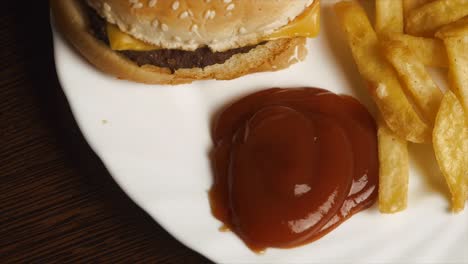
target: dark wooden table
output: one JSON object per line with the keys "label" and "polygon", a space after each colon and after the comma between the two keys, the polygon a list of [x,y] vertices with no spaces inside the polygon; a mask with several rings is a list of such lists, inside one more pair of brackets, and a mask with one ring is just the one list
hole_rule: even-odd
{"label": "dark wooden table", "polygon": [[56,77],[53,58],[48,5],[46,1],[5,1],[0,9],[0,263],[45,263],[70,261],[83,263],[96,262],[114,263],[118,262],[171,263],[208,263],[206,259],[185,247],[174,239],[121,191],[99,160],[86,143],[76,125]]}

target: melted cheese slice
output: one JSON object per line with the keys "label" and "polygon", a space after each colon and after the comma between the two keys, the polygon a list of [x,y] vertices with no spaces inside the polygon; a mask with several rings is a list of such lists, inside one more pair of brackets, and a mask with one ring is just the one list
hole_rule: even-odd
{"label": "melted cheese slice", "polygon": [[114,50],[120,51],[124,50],[145,51],[160,49],[158,46],[146,43],[133,37],[130,35],[121,31],[117,26],[109,23],[107,23],[107,33],[111,49]]}
{"label": "melted cheese slice", "polygon": [[266,37],[265,40],[272,40],[282,38],[303,37],[310,38],[314,37],[318,35],[320,31],[320,8],[319,1],[315,0],[313,4],[301,15],[288,24],[272,34]]}
{"label": "melted cheese slice", "polygon": [[[264,38],[263,40],[271,40],[283,38],[304,37],[310,38],[318,35],[320,30],[320,10],[319,1],[316,0],[304,13],[292,21],[287,25],[270,35]],[[158,46],[146,43],[131,36],[119,30],[119,28],[113,24],[107,23],[107,32],[111,49],[120,51],[123,50],[146,51],[160,49]]]}

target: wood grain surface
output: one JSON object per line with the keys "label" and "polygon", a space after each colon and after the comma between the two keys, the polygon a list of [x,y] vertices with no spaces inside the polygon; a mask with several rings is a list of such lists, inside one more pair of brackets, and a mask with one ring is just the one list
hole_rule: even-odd
{"label": "wood grain surface", "polygon": [[185,247],[174,239],[121,191],[99,160],[86,143],[77,127],[57,80],[54,67],[51,36],[49,24],[49,8],[46,1],[5,1],[0,11],[0,263],[63,263],[68,262],[93,263],[208,263],[206,259]]}

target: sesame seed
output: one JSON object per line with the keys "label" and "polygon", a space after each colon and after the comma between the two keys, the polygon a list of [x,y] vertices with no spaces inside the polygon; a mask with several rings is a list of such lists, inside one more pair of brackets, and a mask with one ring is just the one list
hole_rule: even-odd
{"label": "sesame seed", "polygon": [[226,8],[226,10],[230,11],[234,9],[235,8],[235,4],[233,3],[229,4]]}
{"label": "sesame seed", "polygon": [[212,10],[207,10],[205,13],[204,17],[206,18],[204,19],[213,19],[216,15],[216,11]]}
{"label": "sesame seed", "polygon": [[154,27],[158,27],[159,26],[159,22],[158,19],[156,19],[152,21],[152,26]]}
{"label": "sesame seed", "polygon": [[175,1],[174,3],[173,1],[172,8],[174,11],[178,9],[180,5],[179,1]]}
{"label": "sesame seed", "polygon": [[179,18],[183,19],[188,17],[189,16],[189,12],[187,11],[182,12],[179,16]]}
{"label": "sesame seed", "polygon": [[148,6],[150,7],[154,7],[156,5],[158,0],[151,0],[148,2]]}
{"label": "sesame seed", "polygon": [[111,10],[111,8],[109,4],[108,3],[104,3],[103,6],[105,12],[110,12]]}
{"label": "sesame seed", "polygon": [[139,2],[135,2],[132,6],[132,8],[137,9],[143,8],[143,3]]}
{"label": "sesame seed", "polygon": [[164,31],[168,31],[169,29],[169,27],[165,24],[161,24],[161,29]]}

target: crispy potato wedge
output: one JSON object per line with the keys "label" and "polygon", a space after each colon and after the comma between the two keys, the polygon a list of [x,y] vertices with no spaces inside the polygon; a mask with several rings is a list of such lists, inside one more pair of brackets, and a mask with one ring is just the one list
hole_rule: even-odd
{"label": "crispy potato wedge", "polygon": [[388,41],[380,43],[384,54],[396,70],[400,79],[412,97],[413,101],[419,109],[426,120],[430,121],[433,125],[443,95],[440,89],[434,81],[426,69],[423,63],[419,61],[417,57],[407,45],[399,41]]}
{"label": "crispy potato wedge", "polygon": [[449,69],[451,88],[458,96],[465,111],[465,118],[468,123],[468,35],[463,37],[459,37],[449,38],[444,39],[449,59],[450,66]]}
{"label": "crispy potato wedge", "polygon": [[375,29],[378,34],[385,34],[393,32],[398,33],[403,33],[404,28],[403,5],[402,0],[376,0],[376,16]]}
{"label": "crispy potato wedge", "polygon": [[456,96],[449,90],[443,98],[436,121],[433,133],[433,145],[438,163],[447,183],[452,196],[452,211],[458,212],[464,209],[465,204],[468,194],[467,178],[468,176],[468,129],[464,117],[464,112],[462,107]]}
{"label": "crispy potato wedge", "polygon": [[394,213],[405,210],[407,206],[408,187],[409,167],[409,162],[407,145],[407,141],[398,137],[382,122],[379,126],[378,131],[379,169],[379,180],[378,203],[380,212],[385,213]]}
{"label": "crispy potato wedge", "polygon": [[335,5],[334,8],[347,39],[359,71],[363,78],[367,83],[368,90],[378,107],[389,128],[401,137],[415,143],[429,142],[431,137],[431,128],[424,122],[413,108],[405,94],[401,86],[395,71],[380,52],[379,41],[362,7],[357,2],[340,2]]}
{"label": "crispy potato wedge", "polygon": [[430,2],[435,0],[403,0],[403,2],[404,16],[407,17],[410,11]]}
{"label": "crispy potato wedge", "polygon": [[442,39],[452,37],[459,37],[468,36],[468,16],[466,17],[461,19],[454,22],[443,27],[435,34],[438,38]]}
{"label": "crispy potato wedge", "polygon": [[438,39],[418,37],[404,34],[388,34],[390,35],[381,36],[381,41],[398,41],[402,42],[411,49],[414,54],[423,64],[427,66],[438,67],[448,67],[448,59],[446,50],[443,41]]}
{"label": "crispy potato wedge", "polygon": [[426,4],[409,12],[406,22],[406,32],[412,35],[423,36],[433,36],[436,31],[443,26],[456,21],[468,15],[468,0],[436,0],[436,1]]}

